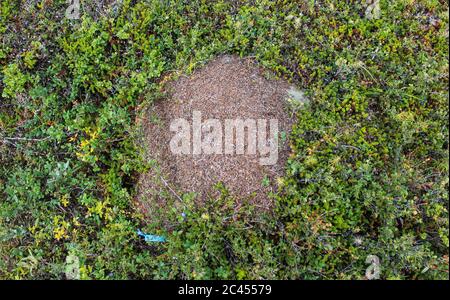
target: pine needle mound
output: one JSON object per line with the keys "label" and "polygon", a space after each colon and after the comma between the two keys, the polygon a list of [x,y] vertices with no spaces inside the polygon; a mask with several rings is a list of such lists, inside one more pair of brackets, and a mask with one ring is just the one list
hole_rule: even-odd
{"label": "pine needle mound", "polygon": [[[218,196],[214,184],[221,182],[236,200],[238,205],[245,200],[262,209],[270,209],[271,203],[270,192],[276,190],[276,179],[282,176],[289,151],[288,139],[293,117],[288,108],[287,100],[292,98],[292,87],[287,82],[268,78],[272,76],[250,59],[243,59],[233,56],[220,56],[195,72],[189,77],[183,76],[167,86],[169,98],[159,101],[151,107],[143,124],[148,160],[155,161],[154,167],[140,178],[138,198],[141,205],[147,213],[154,203],[165,204],[161,196],[162,190],[167,189],[176,197],[186,192],[195,192],[197,201],[203,201],[208,197]],[[174,119],[182,118],[192,122],[194,111],[201,112],[202,121],[212,118],[220,120],[223,126],[225,119],[267,119],[267,129],[269,133],[269,119],[278,119],[278,159],[274,165],[260,165],[260,154],[224,154],[176,155],[171,152],[169,143],[175,133],[170,131],[170,124]],[[245,149],[248,150],[248,136],[245,135]]]}

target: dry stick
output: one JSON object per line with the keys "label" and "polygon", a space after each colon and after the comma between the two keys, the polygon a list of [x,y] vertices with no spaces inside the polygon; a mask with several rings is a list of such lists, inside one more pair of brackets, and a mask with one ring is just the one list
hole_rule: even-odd
{"label": "dry stick", "polygon": [[346,148],[350,148],[356,150],[361,151],[361,149],[355,146],[343,144],[339,144],[340,147]]}
{"label": "dry stick", "polygon": [[164,179],[160,174],[160,178],[164,184],[181,202],[183,202],[182,198],[174,191]]}
{"label": "dry stick", "polygon": [[47,136],[49,137],[41,138],[30,138],[14,137],[5,137],[2,139],[7,140],[16,140],[33,141],[41,141],[49,139],[51,137]]}
{"label": "dry stick", "polygon": [[0,140],[1,142],[5,144],[9,144],[17,148],[17,144],[14,143],[10,141],[5,139],[6,140]]}

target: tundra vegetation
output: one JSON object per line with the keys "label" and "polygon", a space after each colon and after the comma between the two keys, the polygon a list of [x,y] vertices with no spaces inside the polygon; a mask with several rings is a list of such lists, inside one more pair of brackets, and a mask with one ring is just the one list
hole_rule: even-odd
{"label": "tundra vegetation", "polygon": [[[375,14],[366,14],[367,1],[296,1],[276,0],[232,1],[180,0],[110,1],[110,9],[100,10],[94,1],[81,1],[80,19],[72,20],[64,17],[68,3],[64,0],[0,0],[0,202],[0,279],[50,278],[65,279],[66,258],[78,258],[80,279],[128,279],[143,278],[166,279],[364,279],[368,256],[375,255],[380,259],[380,278],[385,279],[448,279],[448,173],[448,2],[435,0],[381,0]],[[235,210],[225,186],[217,185],[221,196],[197,206],[191,194],[181,195],[183,205],[166,207],[159,222],[147,223],[133,204],[138,176],[152,166],[143,159],[136,120],[147,105],[162,97],[161,86],[177,74],[188,74],[221,53],[255,58],[260,64],[305,91],[310,103],[295,110],[298,116],[291,132],[291,153],[284,176],[277,181],[280,191],[271,195],[276,206],[269,213],[256,213],[250,204]],[[136,229],[166,237],[166,243],[147,243],[136,235]]]}

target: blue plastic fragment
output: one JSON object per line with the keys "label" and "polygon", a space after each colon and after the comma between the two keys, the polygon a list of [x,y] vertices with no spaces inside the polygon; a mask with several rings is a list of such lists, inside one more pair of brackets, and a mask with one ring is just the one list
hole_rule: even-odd
{"label": "blue plastic fragment", "polygon": [[139,236],[143,237],[146,242],[166,242],[166,239],[162,236],[147,234],[143,233],[142,231],[138,229],[137,232],[138,236]]}

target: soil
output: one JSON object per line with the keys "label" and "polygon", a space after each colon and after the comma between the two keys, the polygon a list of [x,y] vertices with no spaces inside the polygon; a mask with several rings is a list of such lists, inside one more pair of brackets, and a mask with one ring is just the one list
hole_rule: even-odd
{"label": "soil", "polygon": [[[242,200],[249,201],[256,206],[263,209],[271,209],[273,200],[267,195],[271,191],[277,191],[277,178],[283,176],[284,168],[290,151],[288,138],[292,123],[292,117],[287,108],[287,99],[293,87],[283,80],[276,80],[274,76],[259,66],[251,59],[225,55],[215,59],[189,76],[183,76],[165,86],[168,97],[152,105],[142,123],[147,151],[147,158],[156,162],[155,166],[147,173],[141,175],[138,186],[138,201],[145,212],[149,213],[153,205],[164,206],[164,199],[161,195],[164,189],[176,197],[187,192],[197,192],[196,202],[202,203],[208,197],[216,197],[218,192],[213,186],[218,182],[222,182],[236,201],[239,206]],[[218,119],[223,125],[225,119],[278,119],[279,137],[287,137],[284,141],[280,138],[278,144],[278,159],[275,165],[260,165],[259,154],[208,154],[172,154],[169,143],[175,133],[170,131],[170,123],[177,118],[184,118],[192,125],[193,111],[201,112],[202,120],[210,118]],[[247,150],[248,143],[246,138],[245,149]]]}

